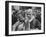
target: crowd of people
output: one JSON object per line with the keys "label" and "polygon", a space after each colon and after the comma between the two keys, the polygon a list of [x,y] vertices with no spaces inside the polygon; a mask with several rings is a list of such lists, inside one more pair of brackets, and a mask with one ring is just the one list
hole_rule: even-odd
{"label": "crowd of people", "polygon": [[[41,20],[40,19],[41,19],[41,16],[38,17],[36,13],[33,8],[31,9],[29,8],[24,10],[21,10],[19,9],[20,7],[18,9],[13,9],[13,11],[12,10],[13,14],[12,14],[12,29],[13,31],[28,31],[32,29],[38,29],[41,30]],[[40,18],[40,19],[39,19]]]}

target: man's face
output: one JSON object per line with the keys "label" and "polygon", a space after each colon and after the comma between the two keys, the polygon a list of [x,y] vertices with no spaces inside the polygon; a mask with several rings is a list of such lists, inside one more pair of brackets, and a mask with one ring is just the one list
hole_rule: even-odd
{"label": "man's face", "polygon": [[25,16],[26,18],[26,19],[30,20],[32,15],[33,14],[28,13],[27,12]]}
{"label": "man's face", "polygon": [[29,10],[25,10],[26,14],[26,16],[28,19],[29,21],[31,19],[32,15],[32,9],[27,9]]}
{"label": "man's face", "polygon": [[31,19],[31,14],[27,14],[28,19]]}
{"label": "man's face", "polygon": [[23,18],[22,14],[20,14],[18,15],[20,20],[24,20],[24,16]]}

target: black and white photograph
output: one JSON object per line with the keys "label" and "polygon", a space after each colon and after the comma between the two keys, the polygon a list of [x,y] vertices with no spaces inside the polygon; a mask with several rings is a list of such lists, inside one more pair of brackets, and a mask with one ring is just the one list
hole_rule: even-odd
{"label": "black and white photograph", "polygon": [[41,7],[35,7],[23,6],[14,6],[16,5],[12,6],[12,31],[29,31],[35,29],[41,30]]}
{"label": "black and white photograph", "polygon": [[5,4],[9,6],[7,8],[9,9],[7,9],[9,14],[7,15],[9,16],[7,20],[8,20],[8,26],[7,24],[8,28],[7,27],[8,31],[8,35],[19,34],[26,34],[30,33],[31,34],[36,34],[34,33],[38,34],[36,33],[40,34],[38,33],[44,33],[44,25],[45,27],[44,22],[44,3],[39,4],[38,2],[37,4],[35,3],[36,4],[29,2],[31,3],[24,3],[20,2],[22,3],[18,2],[20,3],[16,2],[7,2],[10,4]]}

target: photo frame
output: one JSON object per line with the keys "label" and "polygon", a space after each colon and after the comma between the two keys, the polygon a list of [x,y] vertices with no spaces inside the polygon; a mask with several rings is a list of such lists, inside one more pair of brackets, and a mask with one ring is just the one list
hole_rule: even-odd
{"label": "photo frame", "polygon": [[[17,35],[18,36],[18,35],[34,35],[34,34],[45,34],[45,3],[37,3],[37,2],[22,2],[22,1],[5,1],[5,34],[6,36],[16,36]],[[35,25],[32,22],[29,22],[32,23],[32,24],[29,25],[29,24],[28,25],[27,24],[25,25],[25,18],[27,13],[28,14],[29,11],[33,11],[31,14],[34,15],[34,17],[36,17],[37,20],[34,21],[35,22]],[[21,22],[23,22],[24,23],[24,28],[22,24],[20,26],[18,26],[16,24],[18,24],[18,20],[21,20]],[[19,14],[22,12],[22,15],[23,15],[23,12],[25,15],[24,15],[25,17],[20,16]],[[21,20],[22,19],[24,18],[24,20]],[[35,25],[37,25],[36,27]],[[16,28],[15,30],[14,28]],[[18,19],[19,16],[19,19]],[[17,26],[17,29],[16,26]],[[16,11],[18,11],[16,12]],[[33,17],[33,16],[31,18]],[[38,18],[38,17],[40,17]],[[39,20],[37,21],[37,20]],[[37,23],[39,23],[37,24]],[[18,12],[18,13],[17,13]],[[20,12],[20,13],[19,12]],[[33,12],[34,12],[34,13]],[[36,13],[35,13],[36,12]],[[30,13],[29,13],[30,14]],[[33,13],[33,14],[32,13]],[[40,15],[40,16],[39,15]],[[35,22],[36,21],[36,22]],[[39,22],[38,21],[39,21]],[[16,23],[17,22],[17,23]],[[23,28],[22,28],[23,27]],[[22,29],[21,29],[22,28]]]}

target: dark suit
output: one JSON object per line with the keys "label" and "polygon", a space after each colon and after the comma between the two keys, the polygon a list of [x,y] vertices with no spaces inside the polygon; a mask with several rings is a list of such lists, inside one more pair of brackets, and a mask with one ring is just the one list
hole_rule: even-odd
{"label": "dark suit", "polygon": [[41,29],[41,25],[39,21],[40,20],[35,19],[31,22],[30,23],[30,29],[37,29],[35,28],[40,29]]}

